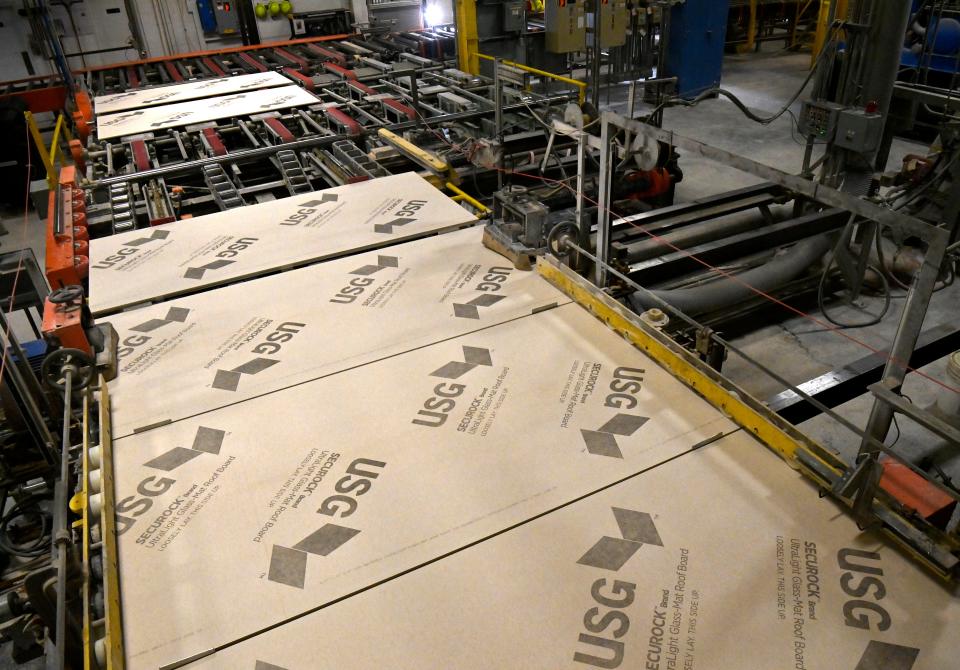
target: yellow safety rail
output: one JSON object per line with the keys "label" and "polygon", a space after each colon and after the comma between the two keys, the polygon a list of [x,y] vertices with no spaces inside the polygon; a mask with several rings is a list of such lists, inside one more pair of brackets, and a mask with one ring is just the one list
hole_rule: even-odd
{"label": "yellow safety rail", "polygon": [[41,133],[31,112],[25,111],[24,115],[27,126],[37,148],[46,171],[48,187],[52,190],[56,188],[58,177],[58,158],[61,165],[66,163],[64,155],[60,147],[60,139],[61,133],[68,144],[72,140],[72,136],[67,125],[65,125],[65,118],[62,112],[58,115],[50,147],[47,149]]}
{"label": "yellow safety rail", "polygon": [[[531,67],[511,61],[499,58],[499,62],[510,67],[514,67],[529,73],[548,78],[577,87],[578,89],[578,103],[582,105],[585,102],[587,85],[585,82]],[[493,61],[497,60],[495,57],[483,54],[477,54],[478,57],[485,60]]]}
{"label": "yellow safety rail", "polygon": [[482,216],[488,214],[493,211],[454,184],[450,182],[446,182],[444,187],[455,194],[451,199],[457,202],[461,201],[466,202],[479,212]]}

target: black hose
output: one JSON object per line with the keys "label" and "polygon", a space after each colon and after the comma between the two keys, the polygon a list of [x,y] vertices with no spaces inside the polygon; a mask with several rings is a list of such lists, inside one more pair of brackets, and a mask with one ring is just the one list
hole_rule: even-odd
{"label": "black hose", "polygon": [[[50,537],[51,523],[49,515],[40,507],[39,502],[47,498],[40,495],[35,494],[26,497],[16,503],[0,519],[0,550],[10,555],[25,558],[35,558],[48,552],[50,547]],[[34,516],[38,518],[40,527],[38,537],[30,543],[24,544],[17,544],[11,541],[8,535],[8,526],[15,518]],[[6,494],[2,503],[6,504]]]}

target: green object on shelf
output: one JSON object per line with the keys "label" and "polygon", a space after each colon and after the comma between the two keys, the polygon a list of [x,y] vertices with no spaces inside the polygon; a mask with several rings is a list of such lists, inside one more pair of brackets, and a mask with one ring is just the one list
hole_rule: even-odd
{"label": "green object on shelf", "polygon": [[276,17],[280,12],[280,3],[276,1],[269,2],[269,9],[271,17]]}
{"label": "green object on shelf", "polygon": [[255,15],[261,19],[267,16],[267,6],[262,3],[258,3],[255,8]]}
{"label": "green object on shelf", "polygon": [[286,0],[281,2],[280,9],[281,13],[285,15],[289,14],[292,10],[292,3]]}

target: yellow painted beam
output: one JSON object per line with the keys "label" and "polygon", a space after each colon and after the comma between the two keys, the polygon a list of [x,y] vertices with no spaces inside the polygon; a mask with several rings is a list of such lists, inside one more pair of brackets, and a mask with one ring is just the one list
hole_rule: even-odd
{"label": "yellow painted beam", "polygon": [[[518,63],[503,59],[499,59],[502,64],[522,70],[526,72],[558,81],[578,88],[578,102],[581,106],[585,101],[587,85],[585,82],[531,67]],[[478,57],[485,60],[494,61],[495,57],[484,54],[477,54]]]}
{"label": "yellow painted beam", "polygon": [[479,42],[476,13],[476,0],[454,0],[455,4],[457,50],[459,69],[474,75],[479,75]]}

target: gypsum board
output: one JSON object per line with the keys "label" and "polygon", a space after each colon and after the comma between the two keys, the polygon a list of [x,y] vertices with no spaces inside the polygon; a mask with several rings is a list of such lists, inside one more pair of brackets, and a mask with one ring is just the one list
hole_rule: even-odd
{"label": "gypsum board", "polygon": [[319,99],[304,89],[292,84],[287,86],[241,92],[218,97],[130,110],[113,114],[97,115],[97,140],[101,141],[222,119],[256,114],[299,106],[308,106],[321,103]]}
{"label": "gypsum board", "polygon": [[119,375],[109,383],[112,400],[114,436],[120,437],[336,373],[571,301],[537,274],[514,269],[505,259],[481,244],[482,228],[474,227],[228,286],[170,302],[115,315],[109,320],[119,335]]}
{"label": "gypsum board", "polygon": [[813,487],[742,430],[723,439],[439,561],[184,666],[189,670],[259,667],[299,670],[305,668],[511,670],[548,670],[583,667],[718,670],[812,668],[839,670],[939,670],[954,666],[960,645],[954,629],[960,613],[960,600],[875,535],[862,532],[831,503],[818,498]]}
{"label": "gypsum board", "polygon": [[96,114],[100,115],[135,109],[226,95],[239,92],[283,86],[288,86],[292,83],[290,79],[277,72],[268,72],[193,81],[184,83],[131,90],[121,93],[99,96],[94,99],[94,107]]}
{"label": "gypsum board", "polygon": [[706,439],[735,430],[734,424],[579,306],[570,304],[115,441],[114,450],[121,584],[126,652],[130,668],[173,665],[321,606],[682,453]]}
{"label": "gypsum board", "polygon": [[95,317],[130,306],[191,293],[273,271],[376,248],[430,234],[452,230],[476,222],[475,217],[414,173],[404,173],[197,217],[192,219],[95,239],[90,242],[89,306]]}

